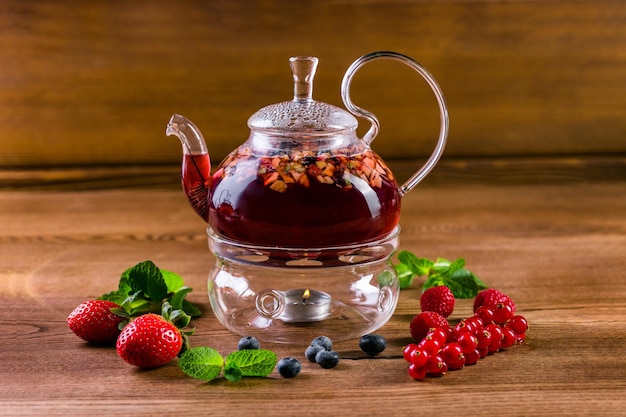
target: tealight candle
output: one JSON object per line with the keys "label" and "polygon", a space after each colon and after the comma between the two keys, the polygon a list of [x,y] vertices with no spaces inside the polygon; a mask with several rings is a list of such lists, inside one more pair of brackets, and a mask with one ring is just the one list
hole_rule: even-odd
{"label": "tealight candle", "polygon": [[324,320],[331,315],[332,300],[329,294],[321,291],[309,289],[292,289],[284,292],[275,290],[267,290],[258,294],[256,302],[258,311],[266,317],[280,319],[286,322],[311,322]]}

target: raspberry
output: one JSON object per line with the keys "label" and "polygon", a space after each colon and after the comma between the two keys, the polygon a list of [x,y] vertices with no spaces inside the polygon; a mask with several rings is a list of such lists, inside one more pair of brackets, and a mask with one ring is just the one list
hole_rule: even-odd
{"label": "raspberry", "polygon": [[474,301],[474,312],[478,311],[478,308],[482,306],[486,307],[495,313],[497,303],[508,304],[511,308],[514,314],[516,310],[515,303],[506,295],[500,291],[493,288],[489,288],[478,293]]}
{"label": "raspberry", "polygon": [[415,341],[420,342],[428,333],[432,329],[441,328],[448,329],[448,320],[437,312],[427,311],[416,315],[412,320],[410,324],[410,334]]}
{"label": "raspberry", "polygon": [[422,312],[431,311],[437,312],[444,317],[447,317],[451,315],[453,311],[455,303],[455,299],[451,290],[446,286],[435,286],[437,287],[432,287],[423,292],[420,298],[420,304]]}

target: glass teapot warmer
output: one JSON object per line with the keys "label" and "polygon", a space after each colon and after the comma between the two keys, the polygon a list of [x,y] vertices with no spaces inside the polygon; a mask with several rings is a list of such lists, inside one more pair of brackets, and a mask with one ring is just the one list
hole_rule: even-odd
{"label": "glass teapot warmer", "polygon": [[[173,114],[165,133],[179,137],[183,147],[182,184],[191,206],[210,225],[207,229],[209,247],[216,258],[208,279],[209,300],[216,317],[230,331],[243,336],[254,336],[263,341],[305,345],[316,336],[325,335],[337,341],[351,339],[377,330],[387,322],[395,310],[399,294],[398,278],[390,259],[398,245],[401,198],[434,168],[444,149],[448,131],[447,109],[440,89],[430,74],[418,63],[405,55],[383,51],[365,55],[356,60],[345,73],[341,87],[342,99],[348,111],[312,99],[313,78],[317,67],[317,57],[295,57],[290,60],[294,81],[294,100],[264,107],[247,120],[251,131],[248,139],[225,158],[211,175],[210,159],[204,139],[197,127],[183,116]],[[407,64],[426,80],[435,94],[440,110],[440,133],[436,147],[426,163],[400,187],[384,161],[369,146],[379,131],[379,122],[373,114],[353,104],[350,97],[350,87],[353,77],[362,65],[379,58],[387,58]],[[357,121],[352,114],[370,120],[371,128],[361,139],[356,136]]]}

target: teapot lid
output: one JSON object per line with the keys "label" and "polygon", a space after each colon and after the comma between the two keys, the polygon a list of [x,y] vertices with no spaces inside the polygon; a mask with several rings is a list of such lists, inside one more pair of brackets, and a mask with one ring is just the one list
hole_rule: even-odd
{"label": "teapot lid", "polygon": [[259,110],[248,119],[248,127],[255,130],[273,131],[284,135],[291,136],[297,133],[320,134],[337,133],[341,131],[352,131],[356,129],[358,123],[355,117],[344,109],[326,103],[315,101],[312,97],[313,81],[319,58],[300,56],[290,58],[290,65],[293,73],[294,85],[294,100],[270,105]]}

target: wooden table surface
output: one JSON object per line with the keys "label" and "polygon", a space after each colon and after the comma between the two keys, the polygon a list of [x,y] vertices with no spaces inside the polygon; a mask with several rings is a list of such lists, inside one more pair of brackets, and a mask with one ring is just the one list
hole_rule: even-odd
{"label": "wooden table surface", "polygon": [[[89,415],[241,415],[465,415],[484,416],[519,415],[624,415],[626,411],[626,181],[550,184],[420,186],[404,198],[400,247],[425,257],[466,257],[467,267],[492,286],[510,295],[531,324],[526,343],[486,358],[474,366],[419,382],[410,378],[400,350],[409,340],[409,320],[419,311],[419,280],[411,289],[403,290],[395,316],[379,332],[387,338],[388,347],[379,357],[367,359],[354,340],[336,344],[342,359],[338,367],[328,371],[305,361],[302,349],[284,345],[264,345],[280,355],[300,357],[304,370],[295,379],[283,379],[275,372],[267,378],[248,378],[234,384],[222,378],[206,383],[186,377],[174,363],[155,370],[140,371],[121,361],[112,348],[92,347],[69,332],[66,315],[79,303],[115,288],[122,270],[149,258],[162,268],[178,272],[194,290],[188,297],[206,311],[197,321],[192,344],[210,346],[225,354],[235,349],[239,337],[224,330],[210,311],[205,280],[214,259],[207,247],[203,222],[188,208],[181,191],[171,189],[118,189],[93,191],[4,191],[0,193],[0,415]],[[471,300],[459,300],[451,321],[470,315]]]}

